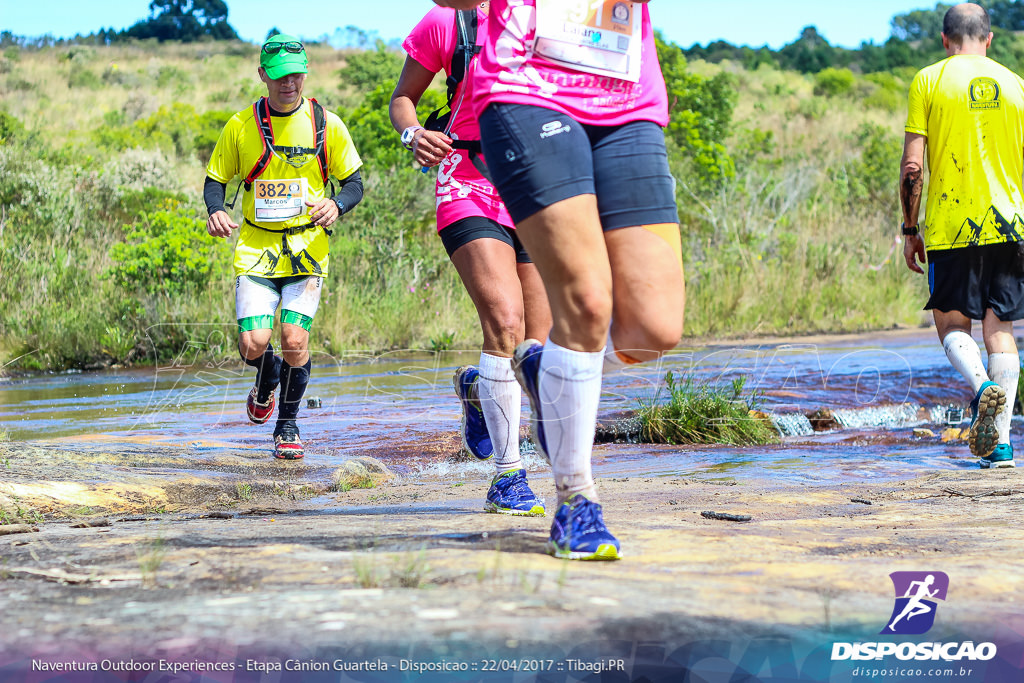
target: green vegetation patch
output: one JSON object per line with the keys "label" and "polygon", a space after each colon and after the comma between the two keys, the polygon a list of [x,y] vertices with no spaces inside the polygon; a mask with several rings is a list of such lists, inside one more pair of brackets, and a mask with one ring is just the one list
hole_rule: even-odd
{"label": "green vegetation patch", "polygon": [[724,389],[714,385],[698,383],[688,377],[681,380],[671,371],[666,374],[667,401],[662,401],[662,395],[656,395],[651,401],[641,401],[638,416],[641,421],[641,441],[652,443],[681,444],[710,444],[717,443],[737,446],[776,443],[780,437],[771,422],[762,415],[752,410],[757,395],[743,397],[746,378],[735,379],[729,388]]}

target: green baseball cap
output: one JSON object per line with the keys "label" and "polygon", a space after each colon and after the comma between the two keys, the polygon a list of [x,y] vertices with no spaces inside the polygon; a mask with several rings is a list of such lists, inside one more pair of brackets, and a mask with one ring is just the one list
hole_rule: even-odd
{"label": "green baseball cap", "polygon": [[308,59],[301,41],[296,37],[285,34],[276,34],[265,41],[260,50],[260,64],[265,70],[269,78],[275,80],[294,73],[308,73]]}

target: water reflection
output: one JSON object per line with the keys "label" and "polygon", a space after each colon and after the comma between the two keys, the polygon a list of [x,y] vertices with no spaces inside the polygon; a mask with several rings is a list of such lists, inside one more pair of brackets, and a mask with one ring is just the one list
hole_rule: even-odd
{"label": "water reflection", "polygon": [[[853,479],[878,475],[883,464],[897,458],[903,467],[942,468],[974,466],[963,446],[910,439],[909,430],[916,425],[941,423],[971,398],[929,330],[911,334],[855,337],[821,343],[782,343],[679,349],[655,363],[605,378],[601,409],[604,417],[636,408],[638,399],[654,400],[664,395],[665,372],[726,384],[745,376],[746,391],[790,438],[780,446],[756,449],[623,445],[601,445],[595,449],[595,466],[606,474],[719,477],[741,471],[810,482],[838,474]],[[14,440],[53,441],[82,446],[125,444],[186,447],[202,462],[226,453],[246,453],[248,458],[268,457],[271,427],[251,425],[244,416],[244,400],[252,380],[252,370],[235,361],[210,363],[183,352],[177,362],[153,369],[46,375],[0,381],[0,427]],[[354,352],[339,358],[314,355],[314,370],[308,396],[320,399],[320,408],[303,408],[300,417],[303,437],[313,462],[369,452],[403,471],[420,471],[443,477],[459,472],[486,476],[491,464],[452,460],[460,414],[450,383],[454,368],[477,360],[477,352],[421,353],[405,351],[378,355]],[[844,429],[838,435],[814,434],[806,414],[827,407]],[[534,455],[529,462],[536,468],[544,466]]]}

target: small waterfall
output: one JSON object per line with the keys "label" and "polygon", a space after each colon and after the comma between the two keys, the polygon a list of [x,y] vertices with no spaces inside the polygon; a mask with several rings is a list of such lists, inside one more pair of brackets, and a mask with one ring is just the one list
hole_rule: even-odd
{"label": "small waterfall", "polygon": [[808,436],[814,433],[810,420],[804,415],[800,413],[773,414],[768,415],[772,422],[782,436]]}
{"label": "small waterfall", "polygon": [[926,421],[920,417],[920,406],[909,404],[878,406],[856,409],[838,409],[834,411],[835,419],[845,428],[856,428],[879,427],[891,428],[904,427],[922,424]]}

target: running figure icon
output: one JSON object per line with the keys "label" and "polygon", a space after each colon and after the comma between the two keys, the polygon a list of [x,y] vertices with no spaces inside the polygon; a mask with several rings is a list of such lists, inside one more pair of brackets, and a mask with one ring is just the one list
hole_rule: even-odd
{"label": "running figure icon", "polygon": [[935,578],[933,574],[929,574],[923,581],[917,581],[911,582],[910,586],[904,598],[909,598],[909,601],[899,615],[889,624],[888,629],[895,632],[895,624],[905,617],[907,621],[916,616],[927,613],[932,611],[932,607],[922,602],[925,597],[933,597],[940,591],[936,588],[933,592],[928,589],[934,584]]}
{"label": "running figure icon", "polygon": [[880,634],[920,635],[928,632],[934,624],[937,612],[938,602],[946,599],[949,588],[949,578],[944,572],[934,571],[903,571],[890,574],[895,592],[895,602],[887,625]]}

